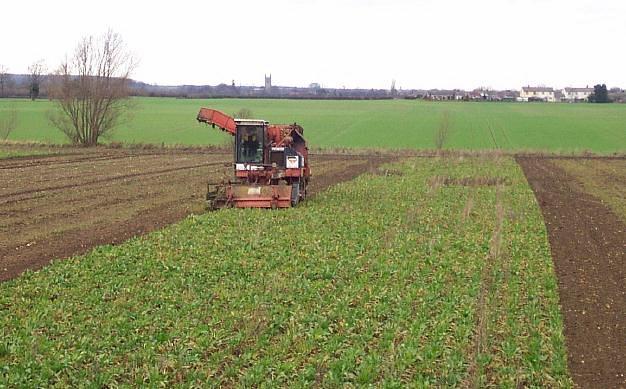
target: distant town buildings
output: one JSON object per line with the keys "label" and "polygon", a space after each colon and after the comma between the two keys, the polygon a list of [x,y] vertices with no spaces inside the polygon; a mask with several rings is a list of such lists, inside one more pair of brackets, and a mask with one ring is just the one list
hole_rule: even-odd
{"label": "distant town buildings", "polygon": [[[132,86],[137,95],[182,97],[189,98],[207,97],[260,98],[317,99],[423,99],[437,101],[460,101],[547,102],[586,102],[595,89],[587,87],[568,87],[561,89],[542,86],[525,86],[518,90],[495,90],[488,88],[479,88],[469,91],[458,89],[435,89],[425,90],[396,88],[393,81],[390,89],[332,88],[323,87],[320,83],[312,82],[306,87],[272,86],[272,74],[264,75],[264,86],[248,86],[242,85],[236,86],[234,80],[229,84],[196,86],[190,85],[168,86],[149,85],[134,81]],[[622,102],[625,98],[620,88],[613,88],[613,101]]]}
{"label": "distant town buildings", "polygon": [[531,101],[558,102],[577,102],[588,101],[589,96],[594,92],[594,89],[589,87],[581,88],[567,87],[561,90],[550,87],[534,87],[528,86],[521,88],[520,96],[518,100],[526,102]]}
{"label": "distant town buildings", "polygon": [[530,102],[534,101],[541,102],[581,102],[588,101],[589,96],[594,92],[594,88],[575,88],[569,87],[562,89],[557,89],[550,87],[535,87],[527,86],[522,87],[520,91],[512,90],[493,90],[486,88],[480,88],[469,91],[465,91],[457,89],[451,90],[443,90],[437,89],[424,91],[420,97],[425,99],[438,101],[449,100],[478,101],[509,101]]}
{"label": "distant town buildings", "polygon": [[[149,84],[137,81],[131,81],[130,86],[135,96],[171,97],[182,98],[274,98],[297,99],[359,99],[364,100],[373,99],[377,100],[388,99],[421,99],[439,101],[472,101],[533,102],[586,102],[594,92],[594,87],[566,87],[561,89],[543,86],[525,86],[517,90],[496,90],[486,87],[477,88],[470,91],[459,89],[410,89],[396,88],[395,80],[391,82],[390,89],[338,88],[328,88],[317,82],[312,82],[306,87],[278,86],[272,84],[272,75],[267,73],[264,77],[264,84],[253,86],[237,84],[235,80],[217,85],[175,85],[169,86]],[[6,74],[7,81],[1,97],[28,97],[30,84],[29,75],[19,74]],[[614,87],[608,91],[610,102],[626,103],[626,90]],[[42,82],[41,97],[47,97],[47,75]]]}

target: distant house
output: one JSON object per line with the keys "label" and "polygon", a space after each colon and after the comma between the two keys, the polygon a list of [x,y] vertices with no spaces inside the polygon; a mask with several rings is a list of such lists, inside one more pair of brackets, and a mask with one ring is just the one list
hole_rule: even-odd
{"label": "distant house", "polygon": [[521,94],[517,91],[513,90],[507,90],[499,92],[499,99],[502,101],[516,101],[520,95]]}
{"label": "distant house", "polygon": [[563,100],[572,102],[579,101],[587,101],[589,97],[594,91],[594,89],[589,87],[583,88],[575,88],[567,87],[562,90],[563,96]]}
{"label": "distant house", "polygon": [[476,89],[468,93],[468,96],[469,100],[473,100],[475,101],[482,100],[483,98],[483,94],[481,89]]}
{"label": "distant house", "polygon": [[480,88],[474,90],[470,95],[470,99],[475,100],[498,101],[515,101],[519,95],[519,92],[511,90],[503,90],[501,91],[497,90],[493,90],[485,88]]}
{"label": "distant house", "polygon": [[490,90],[486,88],[480,88],[473,90],[470,96],[472,100],[492,100],[492,99],[495,95],[495,91]]}
{"label": "distant house", "polygon": [[521,92],[519,98],[520,101],[540,101],[553,102],[557,101],[556,93],[554,89],[550,87],[532,87],[528,86],[526,87],[522,87]]}
{"label": "distant house", "polygon": [[454,99],[457,100],[464,100],[468,98],[468,94],[466,91],[460,90],[455,90],[454,93]]}
{"label": "distant house", "polygon": [[466,96],[466,92],[458,89],[454,90],[440,90],[437,89],[433,90],[429,90],[424,98],[432,100],[462,100]]}

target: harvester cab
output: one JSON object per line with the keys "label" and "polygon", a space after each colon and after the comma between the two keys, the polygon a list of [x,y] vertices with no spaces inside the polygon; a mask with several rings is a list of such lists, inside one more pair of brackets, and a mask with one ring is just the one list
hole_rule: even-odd
{"label": "harvester cab", "polygon": [[241,164],[265,164],[264,156],[265,142],[268,123],[264,121],[250,120],[235,120],[236,125],[235,144],[236,142],[235,158],[235,162]]}
{"label": "harvester cab", "polygon": [[296,124],[282,125],[275,125],[263,120],[235,119],[221,112],[203,107],[198,114],[197,120],[218,127],[234,136],[234,177],[227,182],[208,184],[207,205],[210,209],[226,207],[251,208],[284,208],[296,205],[306,198],[307,187],[310,177],[310,171],[308,163],[308,153],[302,127]]}

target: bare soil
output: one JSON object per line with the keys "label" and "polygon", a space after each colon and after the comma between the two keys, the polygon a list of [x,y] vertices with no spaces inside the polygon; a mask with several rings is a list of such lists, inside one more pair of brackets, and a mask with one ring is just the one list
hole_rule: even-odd
{"label": "bare soil", "polygon": [[[558,280],[561,306],[564,317],[569,369],[576,385],[583,388],[626,388],[626,225],[610,208],[598,198],[587,192],[578,180],[560,167],[554,159],[518,157],[518,160],[537,198],[542,211],[548,232],[552,255]],[[626,184],[622,190],[626,192]]]}
{"label": "bare soil", "polygon": [[593,159],[559,159],[552,162],[564,170],[581,184],[580,190],[586,192],[599,199],[610,208],[618,216],[626,223],[626,159],[601,160]]}
{"label": "bare soil", "polygon": [[[231,174],[231,153],[217,151],[100,149],[85,151],[78,150],[56,155],[25,157],[0,160],[0,281],[11,279],[28,269],[39,269],[54,259],[60,259],[83,253],[98,245],[120,243],[134,236],[141,235],[178,221],[191,213],[203,213],[207,181],[216,181]],[[349,180],[391,159],[387,157],[376,157],[325,154],[310,156],[313,176],[309,190],[313,195],[338,182]]]}

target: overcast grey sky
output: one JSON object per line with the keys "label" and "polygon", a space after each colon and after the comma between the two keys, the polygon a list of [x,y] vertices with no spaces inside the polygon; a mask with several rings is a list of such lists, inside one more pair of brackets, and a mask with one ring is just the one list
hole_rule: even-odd
{"label": "overcast grey sky", "polygon": [[328,87],[389,88],[393,78],[401,88],[517,88],[523,85],[576,86],[604,82],[611,86],[626,87],[626,1],[620,0],[338,0],[274,0],[196,1],[190,0],[137,2],[130,0],[89,1],[85,0],[2,0],[0,11],[0,62],[14,73],[25,73],[29,64],[38,59],[44,59],[49,69],[54,69],[65,55],[71,52],[81,36],[101,33],[110,28],[119,33],[140,61],[133,78],[150,83],[169,84],[214,84],[232,81],[244,85],[262,85],[264,73],[272,73],[274,85],[305,86],[314,81]]}

